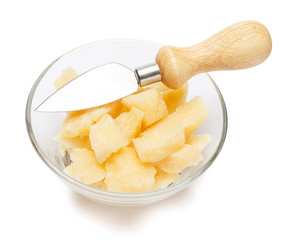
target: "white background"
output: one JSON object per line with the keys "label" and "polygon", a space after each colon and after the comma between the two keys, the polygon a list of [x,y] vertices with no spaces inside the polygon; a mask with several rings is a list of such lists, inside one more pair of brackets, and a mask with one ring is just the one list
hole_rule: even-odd
{"label": "white background", "polygon": [[[24,1],[0,1],[0,71],[1,91],[0,95],[1,113],[0,190],[0,239],[192,239],[297,239],[297,159],[296,155],[297,121],[296,106],[297,100],[296,73],[297,15],[293,0],[274,1],[262,0],[240,1],[236,0],[214,1],[154,1],[111,1],[37,1],[28,0]],[[160,43],[181,46],[192,45],[210,36],[221,29],[240,20],[256,20],[265,24],[270,31],[273,41],[273,50],[269,60],[255,68],[233,72],[216,72],[211,74],[221,90],[227,105],[229,117],[229,127],[226,142],[221,153],[212,166],[190,187],[173,197],[153,205],[134,208],[117,208],[96,204],[70,191],[48,168],[39,158],[32,147],[26,132],[24,116],[26,99],[33,83],[48,64],[65,52],[83,44],[98,40],[114,38],[127,38],[148,40]]]}

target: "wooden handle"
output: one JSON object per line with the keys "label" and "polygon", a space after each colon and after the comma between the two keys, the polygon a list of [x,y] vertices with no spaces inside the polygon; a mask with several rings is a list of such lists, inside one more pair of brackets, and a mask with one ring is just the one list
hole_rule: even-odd
{"label": "wooden handle", "polygon": [[198,44],[191,47],[179,48],[177,47],[165,46],[160,49],[156,57],[156,61],[160,69],[162,81],[168,87],[176,89],[180,87],[188,80],[192,77],[200,73],[221,70],[234,70],[247,68],[255,66],[263,62],[269,55],[271,51],[272,45],[270,34],[264,25],[254,21],[245,21],[237,23],[226,28],[216,34],[210,38]]}

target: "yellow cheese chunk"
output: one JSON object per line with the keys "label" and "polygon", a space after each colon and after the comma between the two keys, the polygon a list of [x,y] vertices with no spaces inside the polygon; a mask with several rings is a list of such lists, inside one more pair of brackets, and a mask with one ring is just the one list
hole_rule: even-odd
{"label": "yellow cheese chunk", "polygon": [[164,101],[160,92],[154,88],[152,88],[145,91],[136,94],[130,95],[122,99],[122,103],[129,111],[133,106],[144,112],[143,127],[144,128],[145,128],[162,118],[166,116],[168,112]]}
{"label": "yellow cheese chunk", "polygon": [[180,149],[166,158],[157,163],[156,164],[157,167],[168,173],[181,173],[185,168],[196,165],[203,160],[203,157],[197,147],[188,144],[184,144]]}
{"label": "yellow cheese chunk", "polygon": [[75,148],[85,148],[91,150],[91,145],[88,136],[70,138],[66,138],[59,135],[58,135],[53,139],[57,142],[60,143],[60,150],[63,157],[64,155],[64,151],[68,151],[68,152]]}
{"label": "yellow cheese chunk", "polygon": [[104,162],[113,152],[117,152],[120,148],[126,146],[128,143],[121,133],[120,129],[112,118],[106,113],[98,122],[91,127],[89,135],[90,140],[92,148],[96,155],[97,160],[100,164]]}
{"label": "yellow cheese chunk", "polygon": [[195,132],[197,128],[201,125],[209,114],[209,110],[204,102],[201,97],[195,97],[190,101],[184,104],[177,108],[175,112],[169,114],[164,118],[144,131],[141,135],[143,136],[148,135],[152,132],[155,132],[167,127],[168,126],[178,125],[183,127],[186,137]]}
{"label": "yellow cheese chunk", "polygon": [[61,137],[70,138],[86,136],[88,137],[91,126],[98,121],[99,121],[102,116],[107,113],[109,109],[105,108],[93,108],[88,110],[82,111],[75,113],[68,114],[61,127],[59,134]]}
{"label": "yellow cheese chunk", "polygon": [[94,152],[86,149],[82,149],[76,148],[77,149],[73,149],[70,153],[70,158],[73,162],[73,166],[74,170],[75,178],[83,183],[88,184],[92,184],[102,180],[105,177],[106,173],[103,166],[99,164],[97,160],[96,159]]}
{"label": "yellow cheese chunk", "polygon": [[76,72],[70,67],[66,69],[65,69],[62,73],[59,78],[58,77],[54,83],[54,86],[56,90],[57,90],[72,80],[78,76]]}
{"label": "yellow cheese chunk", "polygon": [[144,113],[140,110],[135,107],[132,107],[130,111],[121,113],[115,120],[115,122],[119,127],[121,132],[126,139],[127,139],[129,143],[135,136],[139,134],[141,130],[141,126],[144,115]]}
{"label": "yellow cheese chunk", "polygon": [[104,180],[102,180],[95,183],[91,184],[89,184],[89,185],[96,188],[103,190],[107,190],[106,184],[105,184]]}
{"label": "yellow cheese chunk", "polygon": [[170,89],[161,82],[156,82],[158,83],[155,83],[148,85],[144,87],[141,88],[144,90],[154,88],[160,92],[161,93],[162,93]]}
{"label": "yellow cheese chunk", "polygon": [[65,173],[69,176],[73,178],[75,178],[74,166],[72,162],[71,164],[66,167],[63,171]]}
{"label": "yellow cheese chunk", "polygon": [[173,183],[177,182],[179,180],[180,176],[179,174],[175,173],[172,174],[164,172],[163,171],[158,169],[156,174],[155,177],[155,182],[153,188],[153,190],[158,190],[166,188],[168,186]]}
{"label": "yellow cheese chunk", "polygon": [[163,127],[157,131],[153,131],[148,135],[139,138],[135,138],[133,141],[136,151],[139,157],[142,162],[157,162],[165,158],[171,154],[177,151],[185,142],[185,140],[183,128],[177,125],[168,125],[167,127]]}
{"label": "yellow cheese chunk", "polygon": [[177,89],[170,89],[163,92],[163,98],[166,104],[167,109],[169,114],[175,111],[177,107],[178,107],[184,104],[186,101],[188,90],[188,85],[186,82],[181,88]]}
{"label": "yellow cheese chunk", "polygon": [[134,149],[132,148],[121,148],[118,152],[114,154],[105,162],[105,166],[107,173],[105,180],[107,190],[117,192],[124,192],[128,193],[143,192],[152,190],[154,183],[154,176],[156,172],[155,168],[148,164],[143,164],[139,159]]}
{"label": "yellow cheese chunk", "polygon": [[208,145],[211,140],[211,136],[208,134],[198,134],[196,135],[192,135],[187,138],[186,141],[187,144],[194,145],[198,148],[199,151],[203,151],[204,148]]}

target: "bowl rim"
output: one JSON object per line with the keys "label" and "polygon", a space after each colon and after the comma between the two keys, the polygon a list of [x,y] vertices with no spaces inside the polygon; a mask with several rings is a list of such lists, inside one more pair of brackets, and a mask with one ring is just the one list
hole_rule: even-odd
{"label": "bowl rim", "polygon": [[224,144],[226,138],[228,126],[228,118],[226,105],[223,97],[220,90],[214,81],[208,73],[204,73],[209,79],[215,88],[220,101],[223,117],[223,126],[220,139],[219,144],[216,150],[212,155],[208,161],[203,165],[201,169],[191,176],[182,182],[175,185],[169,186],[163,189],[146,192],[136,193],[127,193],[113,192],[92,187],[76,180],[66,174],[58,168],[52,164],[50,160],[46,155],[41,149],[38,144],[34,135],[31,125],[31,111],[32,101],[37,87],[44,76],[59,59],[71,52],[83,47],[107,42],[121,42],[125,41],[132,42],[141,42],[146,44],[155,45],[161,48],[161,45],[157,43],[149,41],[133,39],[107,39],[105,40],[96,41],[86,44],[82,45],[71,50],[63,54],[51,63],[39,76],[33,85],[30,91],[27,99],[25,115],[26,126],[29,137],[32,144],[36,152],[43,162],[57,175],[68,183],[72,185],[76,188],[81,189],[90,193],[94,195],[99,195],[103,197],[112,198],[120,198],[123,200],[128,200],[151,197],[152,198],[159,196],[167,195],[171,192],[173,193],[183,189],[204,173],[212,164],[219,154]]}

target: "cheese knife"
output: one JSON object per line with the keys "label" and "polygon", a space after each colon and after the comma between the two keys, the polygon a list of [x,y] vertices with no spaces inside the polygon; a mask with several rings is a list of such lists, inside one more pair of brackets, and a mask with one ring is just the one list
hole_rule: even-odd
{"label": "cheese knife", "polygon": [[[255,66],[263,62],[270,54],[272,46],[271,38],[269,33],[265,26],[260,23],[253,21],[244,21],[232,25],[226,28],[204,41],[194,46],[182,48],[169,46],[165,46],[160,49],[157,54],[154,62],[138,67],[134,70],[115,62],[108,63],[94,68],[80,75],[55,92],[42,102],[35,110],[42,112],[62,112],[80,110],[102,105],[117,100],[137,91],[139,87],[145,86],[160,81],[169,88],[176,89],[180,87],[192,77],[200,73],[222,70],[234,70],[243,69]],[[98,81],[100,79],[105,81]]]}

